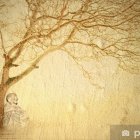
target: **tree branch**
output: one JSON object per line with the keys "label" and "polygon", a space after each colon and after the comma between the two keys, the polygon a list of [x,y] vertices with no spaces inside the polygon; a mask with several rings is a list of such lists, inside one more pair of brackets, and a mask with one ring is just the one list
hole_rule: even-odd
{"label": "tree branch", "polygon": [[7,53],[4,46],[3,39],[2,31],[0,29],[0,34],[1,42],[1,46],[4,53],[4,54],[8,54]]}
{"label": "tree branch", "polygon": [[51,48],[49,49],[37,58],[31,65],[32,66],[30,66],[23,72],[19,75],[15,77],[10,78],[7,82],[7,84],[11,86],[16,83],[31,72],[33,70],[37,68],[37,64],[41,61],[42,58],[51,52],[53,52],[59,49],[57,48]]}
{"label": "tree branch", "polygon": [[69,41],[72,37],[72,36],[74,33],[76,29],[76,27],[74,27],[67,38],[65,40],[60,46],[53,46],[55,47],[52,46],[48,47],[48,49],[35,60],[31,65],[32,66],[30,66],[23,72],[19,75],[15,77],[9,78],[9,81],[8,79],[7,84],[11,86],[12,85],[16,83],[31,72],[33,70],[36,68],[37,68],[37,64],[42,60],[42,58],[50,53],[60,49],[65,46],[68,42],[68,39]]}

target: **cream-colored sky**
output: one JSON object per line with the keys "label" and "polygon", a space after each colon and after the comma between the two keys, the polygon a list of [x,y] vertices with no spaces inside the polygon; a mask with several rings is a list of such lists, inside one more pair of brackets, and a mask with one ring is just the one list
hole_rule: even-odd
{"label": "cream-colored sky", "polygon": [[[46,112],[46,115],[52,111],[53,108],[56,111],[60,111],[61,113],[61,108],[58,107],[62,105],[62,106],[66,112],[73,111],[73,105],[76,104],[77,106],[77,110],[80,111],[80,109],[88,107],[90,108],[96,102],[101,103],[107,101],[110,97],[110,95],[124,94],[126,96],[133,93],[134,83],[135,80],[133,75],[123,72],[118,72],[117,68],[114,63],[115,61],[108,58],[104,58],[100,63],[94,62],[90,62],[86,65],[90,67],[88,68],[93,70],[94,74],[93,75],[93,81],[101,87],[101,89],[97,87],[90,84],[89,80],[84,77],[82,72],[72,60],[67,55],[62,53],[58,51],[49,55],[42,60],[39,65],[39,69],[34,70],[34,71],[10,89],[9,92],[16,92],[19,97],[19,102],[23,108],[28,111],[31,118],[35,118],[40,120],[40,117],[45,117],[43,112]],[[33,114],[38,112],[38,111],[40,112],[38,116],[36,116]],[[13,71],[17,73],[17,70]]]}
{"label": "cream-colored sky", "polygon": [[[127,93],[128,92],[132,93],[133,85],[132,81],[135,77],[133,75],[123,72],[118,72],[117,63],[114,59],[110,58],[102,58],[100,62],[88,62],[84,64],[89,70],[93,72],[93,82],[98,85],[102,87],[102,89],[98,89],[97,87],[92,86],[88,80],[83,77],[82,72],[78,68],[74,62],[65,54],[59,51],[49,55],[44,58],[39,65],[39,69],[35,70],[29,75],[9,90],[15,92],[19,95],[19,100],[24,108],[30,108],[31,105],[35,106],[47,108],[48,104],[52,104],[58,102],[63,102],[68,106],[73,103],[75,104],[81,102],[85,103],[92,102],[97,99],[98,100],[107,99],[109,94],[116,94],[119,92]],[[12,38],[12,41],[9,33],[15,30],[15,26],[21,30],[22,21],[21,15],[25,16],[23,15],[27,12],[24,8],[24,3],[15,1],[11,1],[7,4],[10,6],[5,14],[0,16],[11,24],[7,25],[7,30],[3,30],[3,36],[4,34],[5,43],[4,41],[5,46],[9,45],[18,41],[17,37]],[[13,73],[13,74],[17,74],[18,70],[20,73],[20,69],[25,67],[21,65],[18,69],[17,67]],[[36,109],[34,107],[28,110]],[[2,65],[2,57],[0,61]],[[43,113],[43,109],[40,111]],[[16,3],[16,5],[13,4]],[[100,44],[100,42],[97,43]]]}
{"label": "cream-colored sky", "polygon": [[[82,132],[85,137],[91,132],[84,131],[87,130],[94,129],[94,126],[101,126],[96,130],[103,130],[100,128],[102,125],[115,124],[120,124],[124,116],[126,115],[125,112],[128,112],[126,119],[124,123],[130,123],[134,124],[140,122],[140,120],[137,116],[139,115],[138,109],[140,109],[140,105],[137,103],[140,101],[139,88],[139,76],[125,72],[119,69],[117,65],[117,61],[115,59],[108,57],[102,57],[100,61],[83,62],[85,68],[93,72],[93,82],[102,88],[95,86],[90,84],[89,80],[84,77],[82,72],[77,66],[72,59],[65,54],[60,51],[52,53],[45,57],[39,64],[39,68],[30,73],[30,74],[8,90],[8,92],[16,92],[19,98],[19,102],[20,106],[26,110],[30,118],[30,120],[36,124],[39,122],[45,122],[50,124],[54,124],[54,128],[57,123],[64,124],[68,124],[74,122],[74,127],[79,127],[80,128],[76,136]],[[12,8],[10,12],[7,15],[14,20],[18,17],[20,12],[16,11],[20,9],[24,10],[21,4]],[[23,66],[19,66],[18,68],[14,68],[11,75],[17,74]],[[5,44],[12,43],[10,40],[10,36],[8,36],[8,32],[4,32],[4,37],[10,41],[5,42]],[[2,67],[3,59],[0,57],[0,70]],[[102,139],[106,135],[106,131],[102,137]],[[12,30],[12,25],[8,28]],[[17,38],[14,39],[17,41]]]}

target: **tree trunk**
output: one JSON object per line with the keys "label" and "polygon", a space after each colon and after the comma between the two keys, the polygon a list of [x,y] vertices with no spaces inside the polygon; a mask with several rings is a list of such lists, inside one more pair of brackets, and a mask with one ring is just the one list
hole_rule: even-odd
{"label": "tree trunk", "polygon": [[2,80],[1,78],[0,89],[0,128],[2,128],[3,124],[4,109],[4,99],[9,86],[8,85],[7,83],[9,79],[9,72],[10,68],[11,60],[8,55],[4,54],[5,62],[3,67]]}
{"label": "tree trunk", "polygon": [[5,85],[0,85],[0,128],[4,127],[3,126],[3,122],[4,110],[4,100],[6,93],[8,89],[9,88]]}

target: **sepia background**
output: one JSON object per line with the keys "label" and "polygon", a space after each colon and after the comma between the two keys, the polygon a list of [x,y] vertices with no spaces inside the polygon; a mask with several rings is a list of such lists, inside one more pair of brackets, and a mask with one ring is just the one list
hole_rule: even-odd
{"label": "sepia background", "polygon": [[[82,72],[75,63],[71,57],[61,51],[56,51],[44,57],[38,64],[39,68],[34,70],[27,76],[10,88],[7,93],[14,92],[16,93],[19,99],[19,104],[27,113],[30,119],[29,127],[24,130],[30,139],[37,140],[109,140],[110,132],[110,125],[131,124],[140,124],[140,93],[140,84],[139,86],[140,75],[128,72],[118,67],[118,61],[114,58],[107,56],[101,57],[97,60],[83,61],[83,65],[87,70],[92,71],[92,85],[89,79],[84,76]],[[7,1],[9,6],[8,11],[0,17],[11,24],[3,32],[5,39],[5,45],[9,45],[17,41],[18,43],[18,38],[15,34],[21,33],[24,29],[22,23],[22,17],[26,11],[25,3],[21,1],[11,0]],[[10,75],[15,75],[28,65],[28,64],[26,59],[18,68],[12,68],[13,70]],[[14,30],[15,30],[15,24],[17,29],[13,38],[8,34]],[[0,56],[0,69],[2,69],[3,63],[3,58]],[[101,40],[96,40],[98,44],[102,43]],[[18,131],[16,131],[16,135],[20,136]],[[24,139],[22,135],[20,139]],[[28,56],[24,57],[28,59]]]}

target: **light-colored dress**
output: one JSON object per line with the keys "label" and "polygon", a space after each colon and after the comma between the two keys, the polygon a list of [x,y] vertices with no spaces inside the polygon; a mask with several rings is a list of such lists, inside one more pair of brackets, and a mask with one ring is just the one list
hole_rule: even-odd
{"label": "light-colored dress", "polygon": [[22,127],[26,126],[27,122],[28,122],[28,118],[24,110],[20,108],[22,107],[19,106],[14,104],[14,105],[9,104],[11,103],[6,103],[4,107],[4,116],[3,123],[4,127],[11,128]]}

